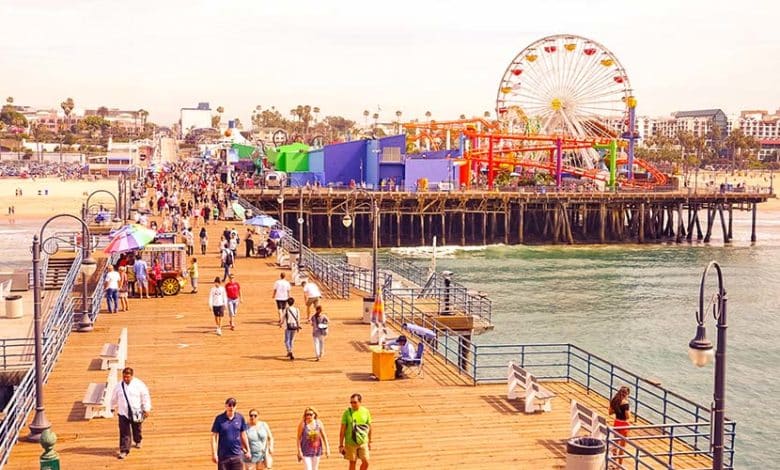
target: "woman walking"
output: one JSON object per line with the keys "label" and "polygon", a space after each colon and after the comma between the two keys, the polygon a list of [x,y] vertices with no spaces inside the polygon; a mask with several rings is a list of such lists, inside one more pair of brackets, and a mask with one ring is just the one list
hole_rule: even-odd
{"label": "woman walking", "polygon": [[294,305],[295,301],[293,297],[288,297],[287,302],[288,306],[284,310],[283,318],[279,324],[280,327],[284,326],[285,330],[284,341],[287,352],[287,356],[290,360],[294,360],[293,347],[295,335],[301,329],[300,322],[300,313]]}
{"label": "woman walking", "polygon": [[204,255],[206,254],[207,245],[208,241],[208,237],[207,232],[205,227],[201,227],[201,229],[199,233],[200,244],[201,250],[201,254]]}
{"label": "woman walking", "polygon": [[249,411],[249,419],[247,433],[251,455],[250,459],[244,461],[244,470],[260,470],[272,468],[272,457],[274,442],[270,429],[266,423],[258,419],[259,412],[254,408]]}
{"label": "woman walking", "polygon": [[191,293],[194,294],[198,292],[199,272],[197,263],[197,259],[193,257],[191,261],[191,264],[188,269],[188,276],[189,276],[192,288]]}
{"label": "woman walking", "polygon": [[128,281],[127,266],[120,266],[119,269],[120,280],[119,281],[119,289],[118,293],[120,306],[120,311],[129,311],[128,300],[128,296],[129,286]]}
{"label": "woman walking", "polygon": [[322,422],[318,419],[318,415],[315,409],[311,407],[307,407],[304,412],[302,421],[299,423],[297,436],[298,452],[298,461],[304,463],[304,469],[309,470],[318,470],[319,466],[319,460],[323,453],[323,446],[325,455],[329,458],[330,452],[329,443]]}
{"label": "woman walking", "polygon": [[[631,390],[626,386],[622,386],[610,401],[609,410],[610,415],[614,414],[615,418],[613,426],[617,432],[625,438],[628,437],[628,430],[630,415],[630,407],[628,398]],[[623,453],[623,449],[613,449],[612,454],[621,456],[617,459],[617,464],[622,465],[623,459],[622,457]],[[617,443],[621,448],[625,447],[625,440],[621,440]]]}
{"label": "woman walking", "polygon": [[328,333],[329,319],[322,311],[322,307],[318,304],[315,308],[315,314],[309,319],[312,326],[312,332],[316,361],[319,361],[324,354],[325,344],[325,338]]}

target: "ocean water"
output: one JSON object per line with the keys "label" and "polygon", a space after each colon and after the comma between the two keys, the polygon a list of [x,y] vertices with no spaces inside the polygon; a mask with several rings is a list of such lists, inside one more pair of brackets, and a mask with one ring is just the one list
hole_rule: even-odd
{"label": "ocean water", "polygon": [[[737,421],[736,468],[765,468],[777,459],[776,448],[780,433],[780,395],[777,390],[780,374],[780,344],[776,338],[780,329],[780,288],[780,212],[759,212],[758,243],[750,245],[750,214],[735,214],[734,232],[735,240],[729,247],[717,241],[712,244],[574,246],[494,246],[464,250],[444,248],[445,256],[437,260],[437,269],[454,271],[459,282],[486,293],[493,301],[494,330],[475,338],[478,343],[570,342],[643,376],[658,379],[668,388],[706,406],[712,401],[714,367],[695,368],[687,357],[688,343],[695,334],[695,316],[702,272],[710,260],[716,260],[723,269],[725,286],[728,296],[728,330],[726,415]],[[705,302],[715,290],[717,279],[711,270]],[[715,340],[715,321],[707,317],[708,337]]]}

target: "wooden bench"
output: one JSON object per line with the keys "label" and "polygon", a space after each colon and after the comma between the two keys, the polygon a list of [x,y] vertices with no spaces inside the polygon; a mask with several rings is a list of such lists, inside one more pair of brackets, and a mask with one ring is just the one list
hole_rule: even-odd
{"label": "wooden bench", "polygon": [[288,252],[279,246],[276,251],[277,263],[279,267],[286,268],[290,268],[290,256]]}
{"label": "wooden bench", "polygon": [[101,365],[101,370],[105,370],[114,365],[119,369],[124,368],[127,357],[127,347],[128,337],[127,328],[122,328],[119,338],[117,343],[105,343],[102,348],[100,355]]}
{"label": "wooden bench", "polygon": [[607,432],[607,423],[605,418],[575,400],[571,400],[571,430],[570,437],[577,437],[581,431],[585,431],[586,435],[598,438],[605,439]]}
{"label": "wooden bench", "polygon": [[110,406],[111,397],[118,382],[118,372],[116,367],[112,366],[108,370],[108,375],[106,383],[90,383],[86,391],[82,402],[85,406],[85,419],[90,420],[95,417],[112,418],[113,416]]}
{"label": "wooden bench", "polygon": [[524,396],[524,409],[525,413],[532,413],[539,410],[548,412],[552,410],[552,400],[555,396],[555,394],[542,386],[534,376],[510,360],[508,367],[508,386],[507,399],[516,399],[520,396]]}

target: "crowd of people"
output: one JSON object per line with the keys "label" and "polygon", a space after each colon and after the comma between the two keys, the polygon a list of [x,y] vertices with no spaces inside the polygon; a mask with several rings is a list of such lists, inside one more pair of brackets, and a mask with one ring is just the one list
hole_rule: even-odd
{"label": "crowd of people", "polygon": [[[244,297],[238,274],[233,271],[241,242],[245,244],[244,257],[272,256],[278,245],[262,228],[249,227],[242,239],[234,226],[225,226],[217,246],[210,249],[208,225],[227,217],[237,193],[234,187],[223,182],[210,168],[199,163],[179,163],[170,172],[148,175],[143,184],[135,186],[132,193],[138,223],[157,228],[159,233],[175,233],[174,238],[186,246],[187,265],[182,268],[191,285],[190,293],[198,293],[200,270],[194,254],[197,234],[201,257],[218,252],[222,275],[213,278],[213,284],[208,292],[207,303],[214,320],[215,335],[222,336],[223,330],[236,331]],[[257,408],[248,409],[246,418],[239,412],[236,398],[227,398],[224,412],[215,417],[211,430],[212,461],[221,469],[272,469],[274,453],[274,438],[268,423],[261,420]],[[274,302],[288,360],[295,360],[294,344],[299,332],[307,328],[311,333],[315,362],[323,358],[330,323],[322,302],[322,292],[315,281],[303,281],[303,299],[297,303],[286,274],[282,272],[274,284],[271,296]],[[108,266],[105,278],[107,310],[111,313],[128,311],[128,297],[149,298],[153,295],[164,297],[160,287],[165,260],[136,251],[124,253],[115,266]],[[123,382],[114,390],[111,405],[119,417],[119,459],[127,458],[132,448],[141,449],[143,421],[151,411],[150,392],[130,368],[123,370]],[[350,396],[350,405],[340,417],[339,451],[349,463],[349,468],[368,469],[371,438],[371,416],[359,393]],[[323,420],[315,408],[307,406],[297,427],[296,444],[297,457],[305,469],[318,469],[320,458],[330,456],[331,447]]]}

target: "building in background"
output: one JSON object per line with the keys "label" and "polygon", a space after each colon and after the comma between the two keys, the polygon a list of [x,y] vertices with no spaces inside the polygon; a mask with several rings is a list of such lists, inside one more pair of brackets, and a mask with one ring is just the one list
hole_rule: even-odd
{"label": "building in background", "polygon": [[211,110],[208,102],[200,102],[196,108],[181,108],[180,113],[180,138],[184,138],[192,131],[198,129],[207,129],[212,127],[212,110]]}

